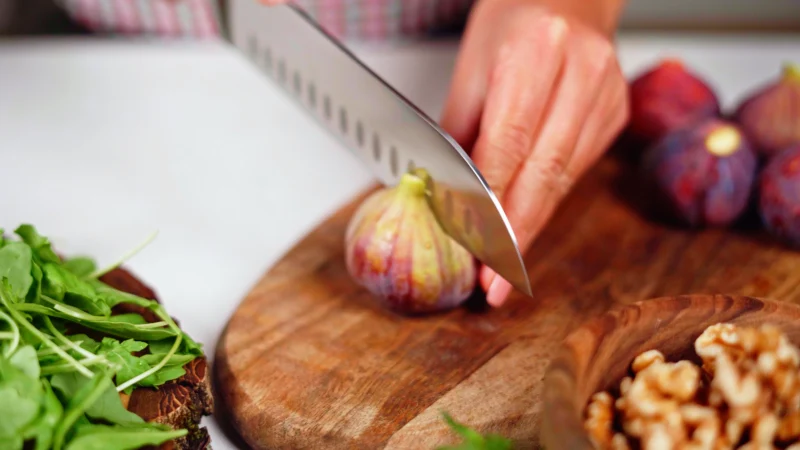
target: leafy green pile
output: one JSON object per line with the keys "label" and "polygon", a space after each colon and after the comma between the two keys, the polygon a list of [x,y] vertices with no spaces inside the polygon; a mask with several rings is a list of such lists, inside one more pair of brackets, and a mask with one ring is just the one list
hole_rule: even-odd
{"label": "leafy green pile", "polygon": [[463,441],[456,446],[441,446],[435,450],[511,450],[513,447],[511,441],[501,436],[494,434],[483,435],[471,428],[454,420],[448,413],[444,412],[442,414],[445,421],[453,431],[462,437]]}
{"label": "leafy green pile", "polygon": [[[63,260],[54,252],[48,239],[41,236],[32,225],[21,225],[14,232],[20,239],[8,239],[0,228],[0,450],[24,448],[66,450],[100,449],[107,450],[135,449],[145,445],[154,445],[186,435],[188,430],[174,430],[164,425],[148,423],[123,407],[119,392],[131,393],[138,386],[156,387],[184,375],[183,365],[203,354],[202,347],[181,330],[158,302],[119,291],[97,279],[122,263],[98,271],[93,260],[83,257]],[[161,320],[150,324],[139,313],[111,314],[112,308],[121,303],[134,304],[151,311]]]}

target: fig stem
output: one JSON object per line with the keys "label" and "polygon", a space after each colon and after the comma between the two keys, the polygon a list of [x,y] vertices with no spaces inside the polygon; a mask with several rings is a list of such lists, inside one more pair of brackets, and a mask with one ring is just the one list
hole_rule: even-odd
{"label": "fig stem", "polygon": [[784,63],[783,74],[783,79],[787,81],[791,81],[800,83],[800,64],[795,63],[791,62]]}
{"label": "fig stem", "polygon": [[400,181],[397,187],[399,191],[410,196],[421,197],[425,195],[426,191],[426,183],[419,177],[410,173],[404,173],[401,177]]}

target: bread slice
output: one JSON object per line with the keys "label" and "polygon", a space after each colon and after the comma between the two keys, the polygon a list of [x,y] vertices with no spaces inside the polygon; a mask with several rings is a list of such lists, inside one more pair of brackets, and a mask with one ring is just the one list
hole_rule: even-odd
{"label": "bread slice", "polygon": [[[133,412],[149,422],[155,422],[167,425],[173,428],[185,428],[190,432],[184,437],[155,446],[146,446],[141,450],[200,450],[211,449],[210,437],[206,428],[200,426],[201,417],[213,414],[214,406],[210,381],[210,373],[206,356],[196,358],[183,366],[186,372],[182,377],[168,382],[156,388],[139,387],[132,392],[130,396],[120,393],[123,403],[129,411]],[[128,271],[122,268],[117,268],[100,277],[101,281],[121,291],[159,302],[154,291]],[[141,314],[148,322],[155,322],[160,320],[153,312],[139,306],[130,304],[119,304],[112,310],[112,314],[129,313],[133,312]]]}

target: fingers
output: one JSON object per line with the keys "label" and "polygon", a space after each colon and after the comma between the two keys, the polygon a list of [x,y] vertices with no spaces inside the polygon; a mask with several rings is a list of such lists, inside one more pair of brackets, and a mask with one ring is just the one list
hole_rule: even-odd
{"label": "fingers", "polygon": [[498,198],[502,199],[509,184],[525,158],[530,154],[535,136],[539,128],[564,60],[566,45],[566,24],[563,18],[538,14],[534,19],[522,17],[509,27],[506,39],[499,48],[490,77],[485,107],[481,121],[479,135],[472,153],[473,160]]}
{"label": "fingers", "polygon": [[[536,139],[533,150],[514,179],[503,201],[509,219],[521,249],[525,252],[535,237],[550,218],[561,200],[569,190],[577,175],[575,171],[589,167],[587,161],[595,154],[601,153],[602,149],[596,140],[598,133],[605,132],[600,125],[606,122],[605,116],[611,112],[608,103],[615,95],[616,78],[611,75],[616,68],[613,49],[606,40],[588,38],[579,34],[571,38],[564,70],[555,93],[555,99],[546,114],[547,119]],[[496,276],[487,291],[487,301],[494,306],[502,305],[511,289],[510,284]]]}
{"label": "fingers", "polygon": [[467,25],[457,57],[449,90],[442,113],[440,124],[465,150],[469,152],[477,135],[488,83],[489,51],[486,34],[476,30],[475,25],[470,21]]}
{"label": "fingers", "polygon": [[628,121],[629,111],[627,84],[621,71],[617,68],[609,77],[603,90],[600,94],[581,133],[572,159],[566,170],[567,178],[575,180],[583,176],[609,147]]}
{"label": "fingers", "polygon": [[547,114],[548,119],[538,136],[531,156],[527,159],[504,200],[511,223],[515,230],[520,246],[527,249],[534,236],[549,217],[557,204],[570,188],[573,180],[569,179],[566,170],[572,156],[583,126],[604,83],[612,53],[610,43],[606,48],[603,40],[575,39],[562,78],[555,94],[556,100]]}

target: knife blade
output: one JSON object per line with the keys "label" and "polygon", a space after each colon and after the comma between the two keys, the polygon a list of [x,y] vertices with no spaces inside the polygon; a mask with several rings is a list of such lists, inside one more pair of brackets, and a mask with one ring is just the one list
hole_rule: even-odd
{"label": "knife blade", "polygon": [[427,199],[437,219],[446,233],[520,291],[532,297],[532,292],[525,264],[514,233],[502,207],[486,181],[469,156],[452,137],[423,112],[362,62],[340,42],[324,30],[300,8],[290,4],[267,6],[252,0],[226,0],[221,26],[226,39],[263,73],[289,95],[324,128],[331,132],[366,165],[383,184],[393,186],[406,171],[421,167],[427,174]]}

